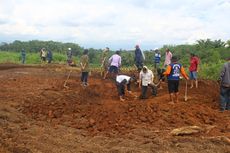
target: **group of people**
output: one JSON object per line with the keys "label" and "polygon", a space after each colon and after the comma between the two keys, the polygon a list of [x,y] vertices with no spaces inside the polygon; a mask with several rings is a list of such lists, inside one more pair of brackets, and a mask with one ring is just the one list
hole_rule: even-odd
{"label": "group of people", "polygon": [[47,61],[47,63],[51,63],[53,58],[53,55],[51,50],[49,48],[47,52],[45,48],[42,48],[40,52],[40,54],[41,62],[44,63]]}
{"label": "group of people", "polygon": [[[191,82],[190,88],[198,88],[198,82],[197,75],[199,68],[199,58],[193,53],[190,54],[189,77],[186,73],[184,68],[181,63],[178,62],[178,58],[172,54],[172,53],[167,47],[165,54],[165,58],[163,66],[164,68],[160,69],[161,54],[158,49],[155,50],[154,61],[154,69],[157,70],[159,77],[159,83],[155,84],[154,81],[154,75],[152,71],[146,66],[144,64],[145,57],[138,44],[135,47],[134,65],[136,68],[138,73],[138,77],[135,75],[127,76],[129,75],[119,74],[120,69],[122,60],[120,55],[120,51],[116,51],[115,54],[108,58],[109,49],[107,46],[103,51],[101,61],[102,76],[104,80],[107,78],[109,73],[111,78],[114,78],[118,93],[120,101],[125,101],[125,90],[136,98],[139,97],[131,91],[131,83],[137,83],[141,89],[140,99],[147,99],[147,91],[149,87],[152,89],[152,95],[155,96],[157,95],[157,89],[164,77],[164,75],[167,79],[168,89],[170,99],[170,103],[174,104],[178,102],[179,90],[179,81],[182,75],[186,80],[190,80]],[[220,105],[221,111],[230,110],[230,57],[227,63],[225,63],[223,69],[221,73],[220,82],[221,86],[220,93]],[[86,86],[88,85],[87,81],[89,70],[89,64],[88,51],[89,50],[85,49],[83,55],[80,60],[80,64],[82,72],[81,80],[83,85]]]}

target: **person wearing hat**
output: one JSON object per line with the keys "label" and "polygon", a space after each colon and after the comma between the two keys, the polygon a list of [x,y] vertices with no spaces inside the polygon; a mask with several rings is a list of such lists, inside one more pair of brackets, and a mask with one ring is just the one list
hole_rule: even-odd
{"label": "person wearing hat", "polygon": [[136,77],[134,76],[131,77],[126,75],[117,75],[116,78],[116,84],[118,93],[120,100],[121,101],[125,101],[124,94],[125,96],[125,85],[127,86],[127,90],[129,94],[130,94],[136,98],[138,97],[136,95],[132,93],[131,88],[131,83],[135,82],[136,81]]}
{"label": "person wearing hat", "polygon": [[88,77],[90,69],[89,68],[89,60],[88,53],[88,49],[84,49],[83,54],[80,59],[81,75],[81,85],[84,87],[88,86]]}
{"label": "person wearing hat", "polygon": [[[174,104],[174,102],[178,102],[179,90],[178,91],[179,86],[180,74],[182,74],[182,75],[185,79],[189,80],[189,79],[183,67],[180,63],[178,63],[177,57],[173,56],[172,59],[172,63],[168,65],[165,72],[164,71],[164,75],[166,75],[168,80],[168,88],[171,104]],[[175,95],[175,99],[174,101],[174,96],[172,95]]]}
{"label": "person wearing hat", "polygon": [[146,96],[148,87],[151,87],[152,89],[152,95],[156,96],[157,92],[157,88],[155,84],[153,82],[154,76],[152,71],[147,68],[147,66],[143,66],[143,68],[140,73],[139,76],[139,87],[141,87],[142,91],[140,97],[140,99],[144,99],[148,98]]}
{"label": "person wearing hat", "polygon": [[135,66],[139,72],[140,72],[143,67],[143,63],[145,59],[145,55],[144,54],[141,50],[138,44],[137,46],[136,44],[135,49],[135,57],[134,58]]}
{"label": "person wearing hat", "polygon": [[66,54],[67,56],[67,64],[70,65],[72,64],[72,57],[73,53],[72,55],[72,49],[70,48],[68,48],[68,50]]}
{"label": "person wearing hat", "polygon": [[227,62],[223,65],[220,76],[219,80],[220,84],[220,111],[222,112],[226,110],[230,110],[230,56],[227,60]]}

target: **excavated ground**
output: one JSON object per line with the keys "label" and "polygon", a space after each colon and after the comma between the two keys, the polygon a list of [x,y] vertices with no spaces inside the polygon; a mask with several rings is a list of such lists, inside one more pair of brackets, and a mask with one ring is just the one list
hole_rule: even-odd
{"label": "excavated ground", "polygon": [[[120,102],[117,93],[116,87],[113,81],[109,79],[105,80],[101,79],[100,74],[94,71],[89,78],[89,87],[83,88],[80,84],[80,74],[78,70],[73,70],[67,83],[68,89],[63,87],[63,85],[69,73],[70,69],[65,66],[50,65],[40,66],[26,66],[7,64],[0,64],[0,82],[1,86],[0,91],[0,152],[6,152],[25,153],[29,152],[36,153],[73,153],[71,152],[94,153],[108,152],[115,153],[144,153],[176,153],[180,152],[191,153],[230,153],[230,110],[222,113],[218,111],[219,101],[219,88],[216,82],[208,80],[199,80],[200,89],[188,89],[188,101],[184,103],[184,98],[185,82],[182,80],[180,84],[180,93],[179,102],[173,105],[169,104],[169,100],[166,83],[163,84],[163,89],[158,91],[157,97],[152,97],[149,90],[148,99],[144,100],[135,99],[131,95],[127,95],[125,102]],[[171,131],[177,128],[186,127],[197,126],[200,128],[200,132],[189,134],[179,134],[179,136],[172,136]],[[132,85],[132,89],[136,95],[140,95],[140,90],[136,85]]]}

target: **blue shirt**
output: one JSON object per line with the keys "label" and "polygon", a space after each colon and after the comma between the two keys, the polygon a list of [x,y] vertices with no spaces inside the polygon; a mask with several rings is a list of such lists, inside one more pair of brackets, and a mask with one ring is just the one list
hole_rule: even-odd
{"label": "blue shirt", "polygon": [[154,60],[155,63],[160,63],[161,55],[160,53],[155,53]]}

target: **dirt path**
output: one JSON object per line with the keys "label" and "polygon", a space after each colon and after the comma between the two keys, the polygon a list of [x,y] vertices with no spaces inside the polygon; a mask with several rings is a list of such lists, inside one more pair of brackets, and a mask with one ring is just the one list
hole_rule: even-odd
{"label": "dirt path", "polygon": [[[182,80],[181,85],[179,103],[172,105],[168,104],[168,97],[166,84],[163,84],[163,90],[159,90],[158,97],[151,97],[150,92],[148,94],[149,98],[146,100],[141,100],[128,96],[125,102],[121,102],[118,100],[116,88],[114,84],[111,80],[102,80],[95,71],[89,79],[89,87],[83,89],[80,85],[79,78],[80,74],[76,71],[73,72],[67,84],[69,89],[62,88],[69,71],[63,66],[36,66],[25,67],[17,65],[9,65],[5,64],[0,66],[0,82],[1,86],[0,91],[0,152],[6,152],[25,153],[29,152],[38,153],[46,153],[99,152],[109,152],[113,153],[118,152],[174,153],[181,152],[192,153],[197,152],[222,153],[226,153],[230,152],[230,112],[219,113],[218,108],[218,85],[214,82],[206,80],[201,80],[199,89],[189,90],[188,93],[189,98],[187,102],[183,102],[183,95],[185,84]],[[198,126],[201,130],[194,134],[188,135],[172,136],[171,132],[173,129],[189,126]],[[140,94],[140,90],[135,86],[132,87],[136,94]]]}

